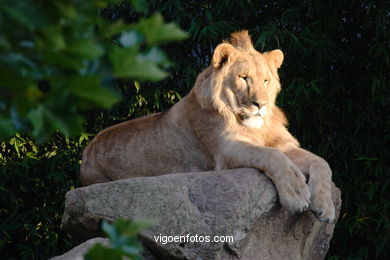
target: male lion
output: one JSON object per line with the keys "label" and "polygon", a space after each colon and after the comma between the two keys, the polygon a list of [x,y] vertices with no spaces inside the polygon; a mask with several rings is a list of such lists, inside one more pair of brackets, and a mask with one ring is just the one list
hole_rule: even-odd
{"label": "male lion", "polygon": [[199,75],[191,92],[167,111],[121,123],[101,131],[84,150],[80,176],[83,185],[141,176],[152,176],[170,173],[228,169],[243,167],[251,167],[259,169],[272,179],[278,192],[281,204],[293,211],[301,212],[310,207],[319,220],[330,223],[334,221],[335,211],[331,196],[331,170],[325,160],[299,147],[299,143],[286,129],[287,121],[283,113],[275,104],[276,97],[281,88],[277,72],[283,61],[283,53],[279,50],[263,53],[257,52],[253,47],[247,31],[232,33],[228,42],[217,45],[212,58],[212,64]]}

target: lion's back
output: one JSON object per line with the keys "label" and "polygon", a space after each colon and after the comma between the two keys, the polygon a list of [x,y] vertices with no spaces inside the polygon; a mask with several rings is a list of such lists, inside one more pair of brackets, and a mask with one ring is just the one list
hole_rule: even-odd
{"label": "lion's back", "polygon": [[113,126],[103,130],[95,137],[85,149],[83,153],[82,163],[80,173],[83,185],[87,185],[98,182],[103,182],[120,179],[144,176],[152,176],[170,173],[198,171],[211,169],[213,165],[213,160],[207,152],[200,141],[186,124],[186,120],[182,120],[184,112],[180,105],[187,105],[184,99],[182,104],[177,104],[168,111],[147,116],[124,122]]}
{"label": "lion's back", "polygon": [[83,151],[81,167],[80,170],[81,180],[88,178],[89,174],[95,177],[109,178],[106,181],[113,179],[119,179],[122,177],[111,177],[110,172],[120,173],[122,171],[127,167],[130,159],[144,153],[146,149],[145,146],[148,142],[153,141],[148,137],[154,135],[150,132],[158,125],[158,121],[162,118],[164,113],[157,113],[151,115],[123,122],[107,128],[99,132]]}

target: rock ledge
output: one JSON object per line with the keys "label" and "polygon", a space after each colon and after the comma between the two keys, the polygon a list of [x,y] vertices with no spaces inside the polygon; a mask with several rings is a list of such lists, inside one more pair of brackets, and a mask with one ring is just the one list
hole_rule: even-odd
{"label": "rock ledge", "polygon": [[[316,220],[310,211],[298,214],[292,214],[279,205],[276,190],[271,180],[255,169],[243,168],[234,170],[171,174],[154,177],[143,177],[98,184],[72,190],[66,194],[65,210],[62,221],[62,227],[76,239],[81,241],[102,235],[99,227],[102,219],[112,221],[119,217],[151,221],[154,225],[140,233],[140,240],[145,245],[144,259],[218,259],[222,260],[241,259],[323,259],[329,247],[329,243],[333,234],[334,224],[325,224]],[[194,235],[203,236],[232,236],[235,241],[224,243],[169,243],[163,244],[155,241],[154,237],[161,235],[166,236]],[[341,206],[341,192],[333,185],[332,195],[338,216]],[[61,259],[70,259],[63,255]]]}

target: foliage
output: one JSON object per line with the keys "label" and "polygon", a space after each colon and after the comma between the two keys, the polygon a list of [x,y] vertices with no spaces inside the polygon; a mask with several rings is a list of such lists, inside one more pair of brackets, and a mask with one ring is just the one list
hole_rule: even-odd
{"label": "foliage", "polygon": [[18,134],[7,143],[3,142],[0,146],[0,252],[2,259],[46,259],[71,248],[72,244],[70,237],[59,228],[64,207],[64,196],[67,191],[79,186],[77,175],[80,160],[79,156],[88,139],[86,134],[77,139],[70,140],[58,134],[54,135],[51,143],[44,146],[38,146],[28,138]]}
{"label": "foliage", "polygon": [[116,260],[120,260],[124,257],[128,257],[129,259],[138,260],[142,259],[140,256],[141,250],[141,246],[137,239],[137,232],[138,232],[147,226],[147,224],[139,223],[121,218],[118,218],[113,224],[103,221],[102,225],[102,229],[108,237],[110,243],[110,247],[105,247],[101,244],[97,244],[89,250],[85,256],[85,260],[103,260],[107,259]]}
{"label": "foliage", "polygon": [[[288,115],[291,131],[301,142],[302,146],[324,157],[330,164],[333,170],[333,180],[342,191],[343,205],[328,255],[328,259],[389,259],[390,238],[389,207],[389,167],[388,156],[390,120],[388,116],[390,95],[389,90],[390,52],[390,6],[388,1],[361,0],[331,1],[256,1],[242,0],[205,1],[150,0],[145,16],[150,17],[158,9],[167,21],[173,21],[190,34],[190,38],[180,43],[160,46],[176,66],[165,70],[171,75],[157,84],[120,79],[118,89],[124,99],[109,110],[88,110],[82,114],[86,119],[83,132],[93,135],[104,127],[129,119],[166,109],[187,93],[194,83],[196,75],[209,64],[213,48],[233,31],[241,29],[249,29],[258,50],[265,51],[280,48],[285,54],[285,61],[280,71],[283,90],[277,102]],[[31,145],[26,135],[15,147],[15,141],[4,143],[1,153],[5,161],[0,174],[0,223],[8,223],[2,226],[0,238],[4,238],[0,254],[6,257],[45,258],[62,253],[70,247],[71,241],[58,229],[63,208],[63,197],[66,190],[79,185],[77,180],[78,166],[85,140],[80,143],[78,138],[66,139],[55,133],[50,142],[42,146]],[[103,17],[114,24],[121,19],[127,23],[134,23],[144,17],[127,3],[106,7],[102,12]],[[49,158],[45,154],[53,151],[57,154]],[[8,129],[7,125],[0,123],[0,129]],[[20,182],[24,183],[25,193],[19,186]],[[38,233],[44,239],[36,239]],[[114,37],[113,42],[117,44],[118,38]],[[59,238],[53,239],[56,232]],[[122,36],[126,39],[132,36]]]}
{"label": "foliage", "polygon": [[[187,35],[172,23],[164,23],[162,16],[157,13],[136,23],[126,24],[120,20],[110,23],[106,22],[97,10],[119,0],[82,1],[78,0],[55,0],[45,1],[23,0],[17,1],[3,0],[0,6],[0,29],[3,33],[0,37],[0,79],[1,83],[0,96],[0,137],[10,137],[17,131],[30,132],[37,142],[45,142],[54,130],[59,130],[68,137],[82,132],[81,126],[83,119],[80,112],[93,107],[109,108],[119,100],[119,95],[113,89],[113,77],[128,78],[140,80],[158,81],[168,75],[164,70],[169,67],[169,60],[157,45],[170,41],[184,39]],[[144,0],[133,0],[132,2],[137,11],[147,11]]]}
{"label": "foliage", "polygon": [[[106,9],[99,9],[114,1],[45,1],[23,0],[18,2],[2,1],[0,8],[0,27],[3,33],[0,37],[0,80],[0,138],[13,135],[18,131],[31,133],[34,140],[41,143],[51,137],[48,143],[37,145],[27,134],[17,134],[9,140],[0,143],[0,217],[1,221],[0,238],[0,254],[7,259],[44,259],[69,249],[72,245],[69,236],[59,229],[66,191],[79,186],[78,177],[81,152],[91,134],[83,133],[78,137],[69,140],[68,136],[81,133],[82,116],[89,116],[88,112],[80,114],[92,107],[110,108],[121,96],[117,93],[131,85],[139,89],[143,81],[156,81],[168,76],[166,71],[171,64],[166,55],[157,45],[185,38],[186,34],[173,23],[164,23],[162,16],[158,13],[129,22],[118,19],[103,18],[99,12],[104,13]],[[143,0],[133,0],[131,13],[145,12],[147,6]]]}

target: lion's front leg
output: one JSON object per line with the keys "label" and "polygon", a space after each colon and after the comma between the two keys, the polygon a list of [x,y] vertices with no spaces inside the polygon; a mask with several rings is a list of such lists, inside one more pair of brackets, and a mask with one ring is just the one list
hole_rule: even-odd
{"label": "lion's front leg", "polygon": [[331,180],[332,172],[327,162],[320,157],[291,143],[287,143],[279,147],[296,166],[305,174],[310,178],[308,182],[312,196],[310,207],[315,216],[320,220],[327,223],[333,223],[335,219],[335,210],[332,199],[331,192]]}
{"label": "lion's front leg", "polygon": [[221,155],[221,168],[228,168],[249,167],[256,168],[263,171],[274,183],[278,192],[281,204],[286,207],[295,212],[301,212],[308,209],[311,195],[309,188],[305,181],[305,177],[301,171],[282,153],[278,150],[274,148],[256,146],[249,143],[241,142],[231,142],[226,144]]}

